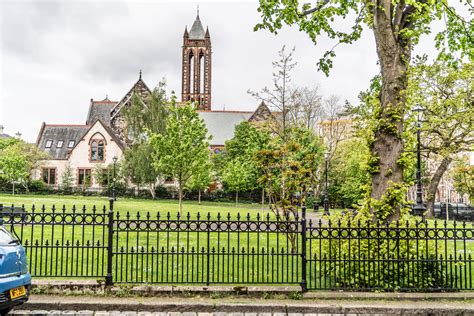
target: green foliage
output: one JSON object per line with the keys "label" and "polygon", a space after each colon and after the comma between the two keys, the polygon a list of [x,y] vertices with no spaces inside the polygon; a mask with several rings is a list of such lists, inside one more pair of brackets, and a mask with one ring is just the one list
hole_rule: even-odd
{"label": "green foliage", "polygon": [[270,200],[270,206],[273,212],[280,216],[289,217],[293,216],[297,213],[299,205],[304,205],[306,196],[317,180],[316,176],[321,162],[323,148],[320,139],[310,130],[298,127],[293,127],[288,129],[283,137],[276,135],[271,139],[268,148],[259,151],[256,157],[257,165],[261,172],[259,182],[265,188]]}
{"label": "green foliage", "polygon": [[454,167],[453,174],[454,186],[457,192],[468,195],[472,204],[474,201],[474,165],[470,165],[467,156],[466,156],[456,162]]}
{"label": "green foliage", "polygon": [[125,174],[132,182],[138,186],[144,185],[148,185],[153,198],[155,192],[154,187],[158,177],[160,176],[160,172],[155,169],[153,165],[153,161],[149,158],[155,153],[154,149],[149,142],[137,142],[124,152],[124,165],[123,169]]}
{"label": "green foliage", "polygon": [[0,138],[0,151],[17,143],[19,143],[22,141],[17,138]]}
{"label": "green foliage", "polygon": [[[462,152],[469,151],[474,143],[474,107],[472,103],[474,96],[474,62],[461,63],[456,69],[445,62],[426,63],[426,58],[420,58],[410,70],[409,75],[409,83],[407,91],[407,104],[411,108],[418,104],[424,108],[423,115],[423,124],[421,125],[422,137],[425,141],[422,145],[429,153],[444,157],[453,155]],[[416,124],[406,124],[407,133],[414,134],[417,128]],[[416,120],[417,113],[408,113]]]}
{"label": "green foliage", "polygon": [[[375,38],[381,71],[381,81],[379,85],[372,84],[367,102],[372,110],[370,113],[374,120],[369,120],[367,137],[372,156],[369,161],[369,170],[372,176],[372,189],[369,196],[379,199],[385,190],[396,188],[390,182],[399,182],[403,175],[404,165],[410,163],[407,155],[402,155],[403,123],[406,111],[407,69],[410,61],[413,48],[419,41],[420,37],[431,32],[431,22],[447,17],[446,28],[436,35],[436,45],[439,50],[439,58],[446,60],[451,64],[457,64],[464,59],[474,59],[472,40],[474,36],[474,24],[464,18],[445,0],[440,1],[432,0],[422,1],[382,0],[375,2],[355,0],[326,0],[313,4],[302,4],[298,1],[278,0],[260,0],[258,11],[261,15],[263,21],[255,26],[255,30],[266,29],[275,33],[285,25],[297,25],[299,30],[308,34],[315,44],[320,36],[326,36],[337,41],[336,45],[330,50],[325,52],[318,63],[319,69],[328,75],[335,55],[335,47],[340,44],[352,44],[360,38],[364,25],[372,30]],[[341,19],[345,21],[353,19],[352,27],[349,32],[342,26]],[[466,0],[464,4],[469,13],[473,12],[472,0]],[[395,219],[399,214],[399,206],[390,204]],[[386,192],[385,199],[393,201],[393,192]],[[395,163],[385,159],[391,156],[395,158]],[[384,170],[380,167],[384,159]]]}
{"label": "green foliage", "polygon": [[163,79],[152,92],[148,98],[144,100],[138,95],[135,93],[133,94],[131,106],[123,108],[122,112],[127,123],[127,132],[134,142],[140,142],[144,140],[147,131],[154,133],[164,133],[166,126],[166,120],[168,112],[167,108],[169,103],[166,93],[166,83]]}
{"label": "green foliage", "polygon": [[177,105],[174,96],[169,109],[169,114],[166,121],[166,128],[164,132],[159,134],[149,131],[150,143],[153,149],[153,154],[151,158],[153,161],[153,165],[157,171],[176,180],[178,184],[180,211],[182,206],[183,189],[188,183],[192,176],[199,172],[202,165],[208,163],[210,158],[209,143],[210,138],[207,135],[207,130],[203,120],[200,118],[193,105],[189,104],[183,105]]}
{"label": "green foliage", "polygon": [[36,167],[39,160],[44,159],[49,156],[48,155],[37,150],[36,145],[28,144],[20,140],[10,140],[2,142],[1,146],[4,147],[0,151],[0,178],[11,183],[13,187],[17,183],[21,184],[26,187],[31,173]]}
{"label": "green foliage", "polygon": [[31,180],[28,184],[28,191],[31,192],[36,192],[45,193],[49,191],[48,185],[46,184],[41,180]]}
{"label": "green foliage", "polygon": [[345,205],[353,205],[357,203],[365,197],[370,189],[370,178],[368,162],[370,156],[370,152],[364,140],[360,138],[351,138],[340,143],[337,148],[331,160],[331,164],[329,170],[329,177],[330,185],[329,189],[333,203],[337,199],[342,199]]}
{"label": "green foliage", "polygon": [[[322,238],[323,253],[328,254],[326,259],[339,258],[351,259],[351,266],[348,260],[334,260],[326,271],[327,277],[334,276],[335,286],[340,286],[363,289],[372,288],[390,288],[396,290],[402,285],[411,288],[445,288],[449,286],[443,262],[437,260],[436,254],[442,253],[441,245],[433,241],[420,242],[410,234],[400,232],[399,228],[411,230],[417,229],[422,230],[428,227],[428,222],[418,222],[411,217],[406,215],[402,217],[400,221],[384,222],[374,222],[370,213],[362,211],[354,217],[350,214],[332,216],[330,224],[334,227],[349,227],[353,229],[353,233],[346,238],[342,238],[337,241]],[[339,234],[345,234],[345,230],[338,229]],[[427,259],[424,263],[420,261]],[[353,263],[357,259],[357,264]],[[375,273],[379,277],[374,277]]]}
{"label": "green foliage", "polygon": [[209,188],[209,187],[213,181],[212,163],[210,159],[203,161],[202,165],[197,166],[196,170],[190,178],[187,184],[187,188],[191,190],[197,190],[200,192],[205,190]]}
{"label": "green foliage", "polygon": [[[440,1],[431,0],[425,1],[383,1],[375,5],[371,2],[355,0],[337,0],[333,1],[325,0],[315,4],[284,0],[260,0],[258,10],[263,20],[255,26],[254,30],[266,29],[275,34],[285,25],[297,25],[301,31],[307,34],[316,46],[319,38],[323,35],[338,42],[332,49],[325,52],[318,62],[319,69],[328,75],[333,64],[333,60],[336,56],[335,47],[340,44],[351,44],[360,39],[364,26],[371,29],[385,26],[384,21],[374,22],[376,15],[390,15],[387,19],[390,23],[394,34],[402,47],[417,44],[421,35],[431,33],[430,24],[434,21],[444,18],[445,26],[436,36],[436,45],[439,51],[439,57],[455,64],[461,58],[465,57],[474,58],[474,50],[472,46],[472,40],[474,36],[474,24],[462,17],[446,0]],[[473,12],[472,0],[468,0],[463,3],[469,13]],[[348,31],[339,20],[352,21],[352,26]],[[390,12],[383,11],[390,7]]]}
{"label": "green foliage", "polygon": [[269,134],[264,127],[258,128],[245,121],[236,126],[234,136],[231,140],[227,141],[225,145],[225,150],[223,154],[215,158],[216,163],[219,163],[218,159],[222,160],[220,163],[220,169],[221,180],[226,187],[232,192],[239,192],[251,190],[259,187],[258,181],[259,173],[259,169],[255,157],[259,151],[267,147],[270,138]]}
{"label": "green foliage", "polygon": [[71,192],[73,186],[74,180],[74,175],[73,170],[70,165],[69,163],[68,163],[61,177],[61,186],[63,191],[67,192]]}
{"label": "green foliage", "polygon": [[238,192],[250,190],[254,188],[253,186],[256,180],[256,174],[255,174],[252,162],[239,159],[234,159],[227,162],[224,168],[222,178],[223,182],[229,191],[236,193],[236,203],[238,203]]}

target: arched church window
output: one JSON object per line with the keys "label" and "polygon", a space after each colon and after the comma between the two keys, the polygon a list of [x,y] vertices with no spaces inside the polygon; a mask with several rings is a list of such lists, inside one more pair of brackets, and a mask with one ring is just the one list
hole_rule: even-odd
{"label": "arched church window", "polygon": [[93,140],[91,143],[90,147],[91,157],[91,161],[104,161],[105,151],[104,141],[102,140]]}
{"label": "arched church window", "polygon": [[190,51],[189,56],[189,73],[188,80],[190,89],[189,89],[192,94],[194,91],[194,85],[195,79],[194,81],[195,69],[195,59],[194,55],[192,51]]}

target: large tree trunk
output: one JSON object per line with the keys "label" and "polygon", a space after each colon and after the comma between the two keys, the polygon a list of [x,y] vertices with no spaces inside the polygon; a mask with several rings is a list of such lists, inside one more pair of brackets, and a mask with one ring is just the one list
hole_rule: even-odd
{"label": "large tree trunk", "polygon": [[374,32],[382,76],[382,84],[380,94],[380,112],[377,118],[380,124],[375,133],[375,140],[372,145],[371,151],[374,161],[372,167],[372,177],[371,198],[388,203],[393,211],[389,214],[377,214],[377,209],[373,210],[375,218],[389,221],[398,219],[400,214],[400,199],[386,199],[385,192],[398,188],[403,181],[403,167],[398,162],[403,149],[402,137],[405,102],[404,91],[407,86],[407,67],[410,57],[409,46],[398,39],[392,28],[390,13],[391,9],[391,1],[381,0],[375,4],[374,15]]}
{"label": "large tree trunk", "polygon": [[444,157],[431,179],[427,191],[427,196],[426,203],[427,209],[426,218],[434,218],[434,205],[438,186],[442,177],[448,168],[453,159],[450,157]]}
{"label": "large tree trunk", "polygon": [[235,202],[236,208],[238,204],[238,191],[236,191]]}
{"label": "large tree trunk", "polygon": [[201,202],[201,189],[199,189],[198,192],[198,203],[200,206]]}

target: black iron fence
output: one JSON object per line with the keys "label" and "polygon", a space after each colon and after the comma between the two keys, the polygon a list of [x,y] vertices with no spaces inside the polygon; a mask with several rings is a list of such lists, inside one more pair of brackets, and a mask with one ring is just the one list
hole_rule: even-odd
{"label": "black iron fence", "polygon": [[209,214],[177,215],[154,213],[121,213],[113,211],[113,202],[108,207],[87,209],[45,208],[7,208],[13,212],[3,211],[4,223],[22,242],[26,249],[31,273],[34,277],[77,278],[104,278],[107,284],[120,283],[199,284],[289,284],[300,285],[304,291],[322,289],[427,291],[446,290],[472,290],[474,277],[472,256],[474,249],[474,228],[472,224],[453,222],[400,222],[388,224],[352,222],[346,219],[336,222],[307,220],[304,208],[298,218],[284,219],[271,215]]}

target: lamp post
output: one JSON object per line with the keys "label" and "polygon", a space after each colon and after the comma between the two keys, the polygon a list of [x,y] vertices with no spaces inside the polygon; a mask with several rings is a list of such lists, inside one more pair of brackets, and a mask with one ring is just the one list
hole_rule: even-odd
{"label": "lamp post", "polygon": [[324,155],[325,163],[325,182],[324,199],[323,201],[324,215],[329,215],[329,207],[328,188],[328,165],[329,153],[327,150]]}
{"label": "lamp post", "polygon": [[421,141],[420,137],[421,129],[421,115],[424,110],[418,103],[413,110],[413,111],[418,113],[417,122],[417,160],[416,183],[416,203],[413,207],[413,215],[418,215],[422,216],[426,210],[426,207],[423,202],[423,194],[421,178]]}
{"label": "lamp post", "polygon": [[118,159],[115,155],[112,159],[113,161],[113,177],[112,196],[113,201],[116,201],[116,193],[115,189],[116,181],[116,164]]}

